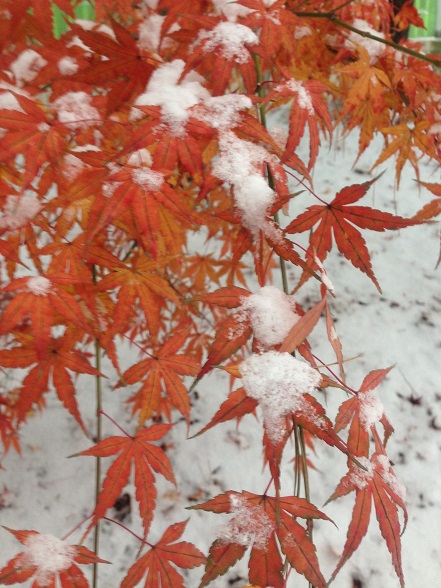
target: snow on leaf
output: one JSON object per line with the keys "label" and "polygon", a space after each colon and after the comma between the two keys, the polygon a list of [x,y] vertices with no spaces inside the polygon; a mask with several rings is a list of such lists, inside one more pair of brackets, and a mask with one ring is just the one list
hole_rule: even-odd
{"label": "snow on leaf", "polygon": [[282,439],[286,431],[285,416],[291,413],[309,414],[310,405],[304,398],[304,394],[313,392],[321,381],[321,375],[308,364],[295,358],[288,353],[282,353],[270,351],[259,355],[254,354],[244,361],[241,367],[243,385],[248,395],[258,401],[263,413],[265,428],[270,439],[275,444]]}
{"label": "snow on leaf", "polygon": [[76,564],[103,563],[109,563],[98,557],[85,547],[77,545],[69,545],[64,541],[52,535],[39,533],[35,531],[15,530],[3,527],[9,532],[15,536],[25,547],[23,551],[7,563],[5,567],[0,570],[0,584],[9,584],[22,583],[33,577],[33,587],[43,588],[44,586],[55,587],[57,575],[60,580],[63,588],[87,588],[88,584],[83,573]]}
{"label": "snow on leaf", "polygon": [[239,312],[244,312],[249,316],[253,330],[255,336],[260,343],[266,347],[270,347],[282,342],[299,319],[294,307],[295,301],[293,297],[287,295],[273,286],[265,286],[244,300],[239,308]]}

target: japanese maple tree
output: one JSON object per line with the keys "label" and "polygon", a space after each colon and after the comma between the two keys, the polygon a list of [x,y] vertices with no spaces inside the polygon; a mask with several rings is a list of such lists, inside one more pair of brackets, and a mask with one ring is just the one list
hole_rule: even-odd
{"label": "japanese maple tree", "polygon": [[[407,517],[403,490],[388,459],[386,447],[393,430],[376,391],[390,370],[373,367],[358,390],[345,378],[343,349],[333,320],[333,287],[324,265],[335,248],[380,291],[365,236],[371,231],[389,231],[424,223],[440,213],[441,184],[420,182],[436,197],[411,218],[367,206],[363,200],[375,180],[346,186],[330,197],[315,191],[311,177],[324,139],[331,139],[336,128],[343,134],[359,128],[359,157],[377,137],[384,143],[373,168],[394,156],[397,187],[404,164],[411,163],[419,180],[419,162],[424,156],[441,163],[441,81],[436,69],[439,58],[422,53],[418,42],[392,40],[410,25],[424,25],[409,1],[395,13],[389,0],[308,0],[95,0],[95,20],[75,19],[76,0],[1,0],[0,21],[0,293],[0,366],[5,373],[19,373],[19,386],[2,386],[0,397],[0,438],[3,453],[20,449],[19,433],[35,409],[45,409],[45,396],[52,388],[85,435],[84,446],[74,454],[97,459],[97,489],[89,504],[79,545],[33,530],[8,530],[25,548],[0,569],[0,585],[32,582],[33,588],[99,586],[99,526],[133,478],[143,537],[137,537],[140,551],[120,581],[120,587],[178,588],[188,581],[178,571],[205,565],[199,576],[200,588],[222,575],[241,558],[248,557],[249,583],[261,587],[285,588],[296,573],[316,588],[328,586],[361,543],[374,511],[399,584],[404,586],[400,539]],[[179,487],[174,461],[167,456],[167,436],[181,418],[204,452],[204,439],[218,424],[252,414],[261,416],[264,471],[260,495],[243,488],[230,489],[195,506],[191,510],[231,515],[206,555],[190,542],[181,540],[188,522],[173,522],[156,542],[150,537],[160,511],[156,473]],[[333,573],[326,579],[313,533],[314,520],[333,522],[316,500],[308,475],[316,440],[326,443],[348,467],[343,479],[328,480],[330,501],[356,494],[344,550]],[[197,429],[192,429],[192,390],[209,372],[219,368],[228,373],[230,386],[218,411]],[[128,403],[132,421],[117,434],[102,438],[105,394],[119,398],[121,418]],[[308,339],[318,323],[323,322],[339,375],[320,359]],[[96,382],[96,413],[86,415],[77,398],[78,376]],[[301,305],[293,296],[307,281],[316,283],[316,301]],[[319,388],[339,397],[341,404],[335,421],[328,415]],[[65,21],[65,33],[54,39],[52,26],[54,5]],[[291,460],[294,489],[283,488],[280,468]],[[82,563],[95,566],[91,585],[79,567]],[[302,211],[282,223],[293,199]],[[294,238],[307,231],[310,243],[305,249]],[[283,130],[270,127],[275,114],[286,124]],[[288,267],[296,269],[297,282],[288,282]],[[192,242],[206,239],[205,253]],[[281,289],[271,282],[280,275]]]}

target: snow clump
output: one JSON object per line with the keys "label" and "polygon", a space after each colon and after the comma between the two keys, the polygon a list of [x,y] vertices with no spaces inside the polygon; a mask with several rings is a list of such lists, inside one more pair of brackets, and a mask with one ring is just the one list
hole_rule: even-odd
{"label": "snow clump", "polygon": [[[162,65],[155,70],[149,80],[145,92],[136,99],[135,106],[160,106],[163,122],[169,125],[176,136],[183,136],[184,128],[189,115],[187,110],[210,96],[209,92],[201,84],[202,78],[194,72],[190,72],[179,84],[180,78],[184,70],[185,64],[183,60],[178,59]],[[142,112],[134,107],[131,113],[131,119],[136,120],[142,117]]]}
{"label": "snow clump", "polygon": [[265,286],[255,293],[248,297],[244,298],[238,312],[244,312],[250,319],[254,334],[260,343],[266,347],[276,345],[282,342],[299,319],[299,317],[294,310],[294,298],[285,294],[274,286]]}
{"label": "snow clump", "polygon": [[255,33],[249,27],[231,22],[227,21],[220,23],[210,31],[202,31],[199,35],[196,41],[196,45],[205,40],[204,48],[204,52],[208,52],[213,51],[219,48],[224,58],[229,61],[234,59],[236,63],[243,64],[247,62],[250,58],[250,53],[246,50],[245,46],[258,44],[259,40]]}
{"label": "snow clump", "polygon": [[353,468],[351,470],[348,475],[348,479],[349,483],[359,490],[361,490],[365,488],[373,477],[374,470],[374,466],[372,462],[366,457],[357,457],[357,459],[360,464],[364,469],[354,464]]}
{"label": "snow clump", "polygon": [[132,170],[132,177],[133,181],[148,191],[159,191],[164,182],[163,175],[159,172],[154,171],[148,168],[140,168]]}
{"label": "snow clump", "polygon": [[274,530],[274,524],[265,512],[257,506],[250,505],[244,497],[233,494],[230,497],[231,511],[234,516],[223,529],[219,533],[221,540],[227,543],[234,543],[248,547],[252,545],[258,549],[265,549],[269,538]]}
{"label": "snow clump", "polygon": [[[348,36],[345,42],[345,46],[349,49],[352,50],[357,47],[363,47],[367,52],[370,58],[370,64],[373,64],[376,60],[382,56],[386,49],[386,46],[380,42],[367,37],[363,37],[356,33],[351,31]],[[364,32],[366,32],[381,38],[384,38],[384,34],[381,32],[371,28],[367,22],[361,19],[355,19],[352,25],[356,28]]]}
{"label": "snow clump", "polygon": [[0,218],[0,229],[7,229],[12,231],[20,228],[26,225],[31,219],[35,217],[42,207],[41,203],[35,194],[26,192],[21,195],[9,195],[7,196],[5,205]]}
{"label": "snow clump", "polygon": [[42,276],[30,277],[27,282],[27,286],[28,290],[34,294],[41,296],[45,296],[51,292],[51,284],[50,280]]}
{"label": "snow clump", "polygon": [[369,431],[372,425],[376,424],[382,417],[384,413],[384,407],[375,390],[375,389],[363,393],[359,393],[357,397],[359,401],[359,416],[361,424],[365,430]]}
{"label": "snow clump", "polygon": [[320,385],[321,379],[320,373],[305,362],[298,360],[288,353],[284,352],[269,351],[261,354],[253,354],[241,364],[242,381],[247,395],[257,400],[262,410],[266,432],[271,441],[275,444],[282,439],[286,431],[285,416],[297,412],[313,420],[318,427],[322,425],[320,418],[315,413],[311,414],[310,404],[304,399],[304,394],[311,393]]}
{"label": "snow clump", "polygon": [[57,112],[59,121],[73,129],[84,128],[94,124],[101,119],[98,110],[91,105],[91,96],[85,92],[81,91],[75,92],[68,92],[54,101],[53,105]]}
{"label": "snow clump", "polygon": [[265,227],[267,210],[273,203],[275,199],[275,193],[269,186],[259,169],[269,156],[264,148],[253,143],[239,139],[233,132],[223,132],[219,139],[220,153],[213,167],[213,174],[234,187],[235,204],[238,209],[244,226],[256,236],[259,230]]}
{"label": "snow clump", "polygon": [[29,536],[24,542],[25,548],[23,554],[25,565],[30,567],[35,566],[38,570],[36,578],[36,582],[42,586],[51,580],[51,577],[55,574],[70,567],[74,560],[77,551],[74,546],[69,545],[55,536],[36,533]]}
{"label": "snow clump", "polygon": [[16,83],[20,88],[26,83],[33,81],[36,77],[41,69],[48,63],[41,55],[32,49],[26,49],[11,63],[10,68],[15,78]]}

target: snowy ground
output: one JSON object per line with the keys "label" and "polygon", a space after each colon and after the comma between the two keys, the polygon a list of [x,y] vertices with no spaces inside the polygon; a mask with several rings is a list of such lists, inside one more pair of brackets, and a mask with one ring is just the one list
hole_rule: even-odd
{"label": "snowy ground", "polygon": [[[346,358],[359,356],[346,364],[348,383],[357,388],[368,371],[396,364],[379,392],[388,416],[397,431],[387,446],[397,475],[407,488],[408,527],[403,537],[403,560],[407,587],[438,586],[441,573],[441,305],[440,270],[434,269],[439,253],[439,226],[434,224],[385,233],[364,232],[372,258],[374,270],[383,291],[381,296],[370,281],[333,250],[325,265],[337,293],[332,305]],[[55,397],[48,396],[48,410],[34,416],[22,431],[23,458],[11,452],[4,461],[0,477],[0,524],[15,529],[32,529],[62,537],[89,513],[94,493],[94,458],[64,458],[91,445]],[[225,517],[183,509],[187,506],[200,502],[228,489],[263,492],[270,475],[262,471],[260,449],[261,425],[251,416],[245,418],[237,432],[234,422],[223,424],[197,439],[186,440],[186,423],[178,422],[168,440],[175,445],[168,449],[180,484],[178,489],[160,479],[158,508],[150,540],[155,541],[170,523],[191,517],[185,536],[205,552]],[[394,588],[400,586],[374,517],[360,549],[333,582],[336,588]],[[375,148],[351,170],[356,151],[356,136],[343,141],[337,139],[331,152],[323,149],[313,177],[317,194],[330,199],[344,186],[369,180],[368,169],[375,159]],[[387,170],[364,199],[365,204],[405,216],[413,214],[432,198],[425,190],[419,192],[412,168],[405,168],[399,193],[395,193],[393,161],[377,171]],[[100,555],[114,564],[100,567],[100,587],[116,588],[138,552],[137,540],[120,527],[104,523]],[[338,525],[338,529],[323,521],[313,530],[324,575],[329,577],[342,551],[354,500],[350,497],[327,505],[326,512]],[[345,469],[345,459],[320,443],[311,482],[313,503],[321,506],[331,494]],[[227,383],[217,372],[202,381],[194,398],[192,434],[208,422],[226,396]],[[87,426],[93,431],[94,397],[93,378],[79,379],[79,401]],[[129,415],[116,414],[119,404],[115,400],[127,391],[113,389],[105,383],[104,409],[123,426],[129,423]],[[211,586],[241,588],[245,582],[245,564],[239,564]],[[19,550],[19,544],[4,531],[0,531],[0,567]],[[322,360],[332,361],[322,324],[318,326],[311,338]],[[296,297],[307,309],[318,301],[316,287],[310,283]],[[433,164],[421,164],[421,180],[440,182],[440,171]],[[332,391],[326,400],[332,417],[343,393]],[[292,488],[292,466],[285,464],[281,487]],[[189,575],[187,588],[196,588],[203,570],[199,569]],[[296,574],[292,574],[287,588],[307,586]],[[132,517],[123,522],[138,532],[136,506]],[[111,422],[105,422],[105,434],[117,434]],[[68,539],[75,544],[82,532],[77,532]],[[313,200],[305,194],[301,196],[308,206]]]}

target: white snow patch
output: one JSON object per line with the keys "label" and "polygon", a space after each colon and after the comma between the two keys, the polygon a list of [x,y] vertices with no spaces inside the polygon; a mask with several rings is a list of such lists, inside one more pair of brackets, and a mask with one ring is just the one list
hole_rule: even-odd
{"label": "white snow patch", "polygon": [[127,164],[133,166],[151,166],[152,162],[153,162],[152,157],[149,151],[145,148],[141,148],[133,152],[128,156],[127,160]]}
{"label": "white snow patch", "polygon": [[77,129],[87,127],[94,124],[100,120],[100,115],[97,109],[91,105],[91,96],[84,91],[69,92],[56,99],[53,104],[57,112],[59,121],[73,129]]}
{"label": "white snow patch", "polygon": [[359,417],[362,425],[365,430],[369,431],[372,425],[376,424],[380,420],[384,413],[384,407],[377,394],[375,389],[364,393],[359,393],[357,398],[358,398],[360,404],[359,409]]}
{"label": "white snow patch", "polygon": [[164,182],[163,175],[159,172],[154,171],[148,168],[140,168],[132,170],[132,177],[133,181],[145,189],[149,191],[159,191]]}
{"label": "white snow patch", "polygon": [[[370,63],[372,64],[385,53],[386,46],[380,42],[360,35],[351,31],[348,36],[345,42],[345,46],[349,49],[352,50],[357,47],[363,47],[368,52],[370,59]],[[352,25],[361,31],[369,33],[381,38],[384,38],[384,34],[381,32],[374,29],[365,21],[361,19],[355,19]]]}
{"label": "white snow patch", "polygon": [[39,585],[43,586],[50,580],[52,575],[68,568],[72,565],[76,552],[76,548],[66,543],[55,536],[42,534],[31,534],[25,541],[24,560],[28,566],[34,566],[38,568],[36,577],[36,581]]}
{"label": "white snow patch", "polygon": [[213,167],[213,174],[234,187],[235,204],[239,210],[244,226],[256,235],[260,229],[264,227],[267,210],[275,200],[275,193],[268,185],[267,181],[258,171],[259,166],[270,157],[264,148],[247,141],[240,140],[233,132],[226,132],[221,134],[219,141],[220,152],[218,158]]}
{"label": "white snow patch", "polygon": [[[185,67],[185,62],[179,59],[162,65],[155,70],[148,83],[145,93],[141,94],[135,102],[135,106],[157,105],[161,107],[162,120],[170,126],[175,135],[180,136],[184,135],[184,128],[189,115],[187,110],[210,96],[209,92],[201,84],[202,78],[193,71],[185,77],[179,84],[179,80]],[[135,120],[142,117],[142,112],[134,108],[131,113],[131,119]]]}
{"label": "white snow patch", "polygon": [[70,75],[75,74],[78,70],[79,66],[77,62],[74,58],[69,56],[65,56],[58,61],[57,65],[59,72],[63,75]]}
{"label": "white snow patch", "polygon": [[262,409],[265,426],[268,435],[272,442],[276,443],[281,440],[286,430],[284,417],[292,413],[299,412],[316,420],[316,425],[321,426],[320,419],[310,413],[310,408],[303,395],[307,393],[312,393],[321,381],[321,374],[308,364],[295,358],[288,353],[270,351],[259,355],[253,354],[241,364],[242,382],[248,396],[257,400]]}
{"label": "white snow patch", "polygon": [[17,99],[12,92],[22,95],[29,98],[29,96],[26,92],[15,86],[6,82],[0,82],[0,109],[15,110],[21,112],[25,112],[20,105]]}
{"label": "white snow patch", "polygon": [[406,496],[406,488],[396,477],[391,467],[389,459],[387,455],[383,455],[379,454],[381,455],[377,455],[376,460],[379,466],[378,471],[381,476],[389,486],[393,492],[399,496],[404,503]]}
{"label": "white snow patch", "polygon": [[221,130],[226,130],[230,129],[238,124],[240,119],[239,111],[244,110],[249,110],[252,106],[252,102],[250,98],[244,95],[238,94],[226,94],[228,95],[216,96],[207,98],[201,105],[197,107],[193,113],[198,119],[208,124],[213,128]]}
{"label": "white snow patch", "polygon": [[33,81],[36,77],[41,69],[48,63],[39,53],[32,49],[26,49],[11,63],[10,68],[15,78],[16,84],[20,87],[29,82]]}
{"label": "white snow patch", "polygon": [[157,53],[159,49],[161,38],[161,30],[165,17],[158,14],[151,14],[141,22],[138,29],[139,33],[139,46],[143,49],[149,50]]}
{"label": "white snow patch", "polygon": [[36,276],[28,279],[27,284],[28,290],[37,295],[46,296],[51,290],[51,281],[43,276]]}
{"label": "white snow patch", "polygon": [[242,64],[246,63],[251,57],[245,46],[258,44],[259,40],[255,33],[249,27],[232,22],[227,21],[220,23],[210,31],[204,31],[200,32],[196,41],[196,45],[202,41],[205,41],[204,48],[204,52],[211,52],[220,48],[223,57],[229,61],[234,59],[237,63]]}
{"label": "white snow patch", "polygon": [[254,334],[261,344],[267,347],[281,343],[286,337],[290,330],[299,319],[299,317],[294,311],[294,298],[285,294],[285,293],[273,286],[264,286],[257,292],[246,298],[244,298],[239,311],[244,312],[250,317]]}
{"label": "white snow patch", "polygon": [[15,230],[27,224],[29,220],[35,217],[42,207],[41,203],[35,194],[26,191],[23,195],[9,195],[7,196],[5,205],[0,218],[0,228],[6,228],[10,230]]}
{"label": "white snow patch", "polygon": [[250,505],[244,497],[234,495],[230,495],[231,511],[234,515],[232,519],[221,529],[219,534],[221,540],[227,543],[236,543],[248,547],[252,545],[259,549],[265,549],[268,540],[274,530],[274,524],[265,512],[257,506]]}
{"label": "white snow patch", "polygon": [[373,463],[369,459],[365,457],[357,457],[357,461],[366,469],[363,469],[358,466],[354,464],[353,468],[348,475],[349,482],[358,489],[361,490],[365,488],[373,477],[374,467]]}
{"label": "white snow patch", "polygon": [[242,6],[233,0],[213,0],[213,4],[215,8],[217,14],[222,14],[226,17],[228,21],[232,22],[236,22],[238,18],[246,16],[254,11],[244,6]]}
{"label": "white snow patch", "polygon": [[302,108],[307,110],[309,115],[314,115],[314,110],[310,94],[301,82],[292,79],[277,86],[276,90],[280,91],[286,88],[293,92],[296,92],[297,94],[298,105]]}

